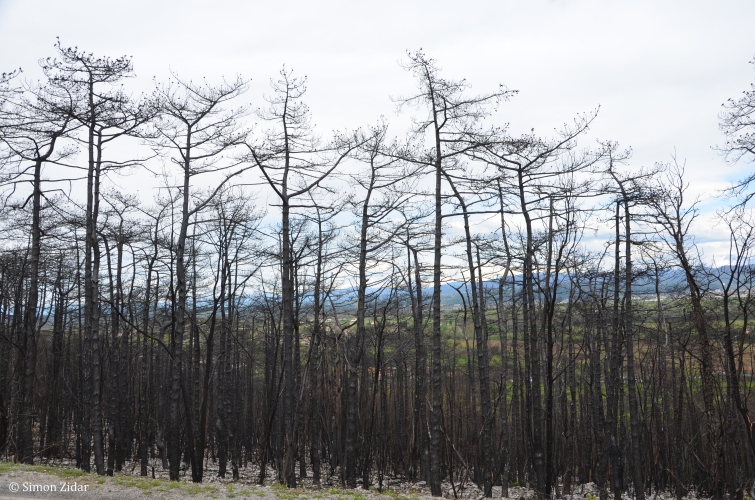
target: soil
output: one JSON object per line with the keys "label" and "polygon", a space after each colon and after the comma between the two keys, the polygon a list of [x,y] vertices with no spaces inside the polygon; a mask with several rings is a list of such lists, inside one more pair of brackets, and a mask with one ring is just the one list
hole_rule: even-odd
{"label": "soil", "polygon": [[[264,486],[257,485],[252,479],[252,474],[243,474],[240,481],[220,479],[209,471],[202,484],[193,484],[187,476],[177,482],[168,480],[157,473],[155,478],[132,475],[127,469],[111,477],[88,474],[70,467],[45,465],[33,466],[4,463],[0,465],[0,500],[37,498],[44,499],[73,499],[132,500],[145,498],[165,500],[194,499],[198,500],[213,499],[218,500],[235,499],[303,500],[314,498],[326,500],[427,500],[433,498],[423,484],[417,484],[395,479],[386,479],[382,494],[375,489],[365,490],[360,487],[352,490],[341,488],[331,480],[327,481],[319,488],[305,482],[302,488],[289,489],[272,481]],[[468,484],[463,491],[456,490],[460,499],[481,498],[480,491],[473,485]],[[518,500],[522,495],[524,488],[510,488],[510,495]],[[444,498],[455,498],[450,484],[444,484]]]}
{"label": "soil", "polygon": [[[111,477],[88,474],[67,464],[30,466],[0,461],[0,500],[39,499],[64,499],[133,500],[139,499],[172,500],[192,499],[199,500],[240,500],[244,499],[289,500],[319,499],[326,500],[429,500],[433,498],[423,483],[413,483],[397,478],[385,478],[382,492],[372,489],[342,489],[337,477],[324,478],[322,487],[313,486],[311,479],[304,479],[301,489],[290,489],[276,483],[272,477],[264,487],[256,484],[258,470],[240,469],[240,480],[220,479],[210,467],[206,472],[204,483],[194,484],[185,474],[180,481],[168,481],[165,471],[154,469],[155,478],[139,476],[137,468],[128,467]],[[483,498],[482,492],[471,482],[463,485],[443,483],[443,498],[476,499]],[[597,487],[592,483],[574,487],[574,494],[562,496],[562,500],[594,500],[597,496]],[[509,488],[509,500],[524,500],[533,498],[532,490],[516,486]],[[501,490],[499,485],[493,489],[493,498],[501,498]],[[671,495],[657,495],[652,500],[668,500]],[[697,500],[693,494],[687,500]]]}

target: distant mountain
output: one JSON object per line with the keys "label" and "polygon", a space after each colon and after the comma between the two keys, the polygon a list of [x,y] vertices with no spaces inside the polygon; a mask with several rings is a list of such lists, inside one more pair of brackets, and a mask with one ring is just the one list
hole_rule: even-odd
{"label": "distant mountain", "polygon": [[[462,309],[465,301],[469,305],[471,298],[471,290],[468,283],[456,281],[441,284],[441,299],[442,307],[446,309]],[[679,269],[672,269],[664,272],[660,277],[659,290],[663,296],[676,293],[683,293],[686,289],[686,278],[684,272]],[[643,296],[651,296],[655,294],[655,279],[654,275],[638,274],[633,285],[633,293],[638,300]],[[356,287],[337,289],[334,293],[334,299],[343,311],[349,311],[356,307],[357,291]],[[731,274],[730,266],[724,266],[709,270],[710,276],[699,283],[703,288],[715,291],[722,289],[719,282],[709,277],[717,275],[726,283]],[[557,297],[558,302],[567,301],[572,290],[567,276],[562,274],[559,279],[559,286]],[[386,288],[368,287],[367,291],[368,297],[373,298],[377,294],[380,299],[387,299],[391,291]],[[486,295],[494,294],[497,299],[499,283],[497,279],[483,281],[483,286],[486,291]],[[433,291],[432,286],[424,286],[423,291],[424,299],[429,300]],[[504,292],[506,301],[510,298],[511,294],[510,284],[507,284]],[[584,280],[582,289],[587,290],[589,286],[588,281]],[[304,303],[311,303],[311,296],[305,296]],[[612,280],[612,275],[604,274],[602,278]],[[518,287],[520,283],[521,275],[516,275]],[[405,287],[398,292],[406,296]],[[464,299],[460,296],[459,291],[464,295]]]}

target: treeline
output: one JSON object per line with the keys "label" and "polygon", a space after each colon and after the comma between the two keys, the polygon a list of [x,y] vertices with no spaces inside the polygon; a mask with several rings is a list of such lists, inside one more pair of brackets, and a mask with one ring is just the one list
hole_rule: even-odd
{"label": "treeline", "polygon": [[[755,353],[750,332],[755,274],[750,263],[755,225],[747,206],[749,178],[735,188],[742,202],[716,216],[720,237],[730,243],[727,261],[707,265],[690,230],[698,212],[678,163],[631,170],[629,153],[610,141],[577,146],[598,112],[580,115],[549,137],[493,125],[515,92],[505,89],[474,96],[464,80],[448,80],[422,51],[408,54],[403,66],[417,82],[414,93],[396,102],[411,119],[411,129],[393,138],[386,123],[322,138],[315,130],[303,99],[307,83],[284,68],[257,111],[242,103],[249,83],[240,77],[216,85],[173,78],[145,96],[131,97],[123,85],[134,74],[130,58],[103,58],[58,44],[56,57],[40,61],[45,79],[28,83],[16,72],[2,75],[0,133],[3,196],[0,265],[0,446],[4,459],[25,462],[70,460],[83,470],[106,474],[138,466],[143,476],[163,467],[175,481],[185,474],[200,483],[210,467],[222,478],[252,467],[260,483],[274,479],[292,488],[308,477],[316,484],[336,478],[348,487],[385,487],[390,477],[426,482],[434,495],[457,494],[472,480],[489,496],[514,484],[530,486],[540,498],[573,493],[575,485],[594,481],[602,499],[628,492],[642,500],[652,491],[672,490],[679,499],[691,489],[717,498],[736,493],[755,472],[755,425],[752,420]],[[750,158],[753,152],[753,92],[727,103],[721,118],[727,155]],[[117,189],[127,172],[157,185],[153,202]],[[454,287],[462,306],[442,305],[441,290]]]}

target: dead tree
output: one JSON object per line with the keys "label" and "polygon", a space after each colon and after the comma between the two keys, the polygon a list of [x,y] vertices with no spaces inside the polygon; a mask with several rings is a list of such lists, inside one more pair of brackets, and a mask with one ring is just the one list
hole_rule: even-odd
{"label": "dead tree", "polygon": [[59,164],[75,151],[63,144],[64,139],[75,130],[77,125],[73,118],[74,103],[70,98],[58,97],[48,85],[26,85],[9,96],[0,116],[0,139],[8,154],[8,160],[2,172],[2,184],[13,191],[31,184],[31,193],[19,204],[21,209],[31,202],[31,217],[29,259],[29,284],[23,320],[23,336],[20,343],[23,366],[22,389],[20,393],[20,411],[18,455],[21,462],[34,463],[34,442],[32,433],[37,355],[37,341],[40,327],[39,318],[40,261],[42,238],[43,166],[47,164]]}
{"label": "dead tree", "polygon": [[294,283],[294,257],[291,245],[291,210],[298,208],[295,200],[321,184],[348,156],[363,140],[356,136],[348,137],[337,134],[328,145],[320,145],[315,137],[310,123],[309,110],[301,100],[306,90],[306,81],[295,78],[292,72],[284,68],[280,73],[280,79],[271,83],[275,95],[268,98],[269,108],[259,113],[262,119],[274,124],[259,143],[247,144],[250,164],[259,168],[266,184],[270,186],[281,204],[281,237],[280,241],[282,326],[283,349],[283,397],[284,459],[279,475],[281,482],[292,488],[296,487],[295,460],[295,369],[293,365],[295,296]]}
{"label": "dead tree", "polygon": [[[346,396],[347,416],[346,429],[346,484],[352,488],[356,486],[356,465],[357,461],[356,444],[359,408],[357,395],[358,369],[363,362],[364,346],[367,334],[365,321],[368,310],[368,300],[367,289],[370,285],[382,290],[381,278],[375,271],[380,262],[384,260],[381,256],[386,251],[396,235],[405,232],[407,217],[402,217],[401,212],[407,211],[414,191],[411,181],[415,172],[411,169],[400,167],[400,162],[393,153],[394,148],[386,144],[387,125],[381,124],[371,130],[368,139],[357,151],[358,158],[369,167],[365,171],[351,177],[361,190],[352,204],[359,223],[357,258],[357,288],[356,335],[348,340],[352,345],[347,349],[349,369]],[[362,487],[367,490],[370,484],[372,429],[369,429],[363,459],[362,474],[363,478]],[[372,300],[376,306],[380,293]],[[380,366],[375,366],[375,374],[379,373]],[[377,390],[377,381],[375,383],[375,395]],[[372,271],[369,279],[367,271]],[[367,381],[363,379],[362,384],[366,385]]]}
{"label": "dead tree", "polygon": [[[658,177],[649,198],[647,211],[644,215],[657,227],[659,240],[674,257],[675,263],[683,272],[691,305],[692,323],[697,336],[697,355],[700,362],[704,423],[707,430],[707,443],[710,450],[717,450],[719,444],[716,439],[714,398],[715,384],[712,346],[710,336],[710,328],[703,304],[704,297],[697,259],[695,245],[689,233],[690,227],[698,214],[696,201],[689,202],[686,198],[687,184],[684,179],[684,167],[675,162],[664,166],[663,175]],[[708,482],[708,488],[712,488],[711,483],[714,479],[712,473]],[[710,474],[712,465],[709,460],[706,465]]]}
{"label": "dead tree", "polygon": [[[632,245],[639,243],[632,240],[632,221],[631,208],[641,203],[645,193],[643,184],[654,172],[640,172],[634,175],[623,174],[618,171],[618,166],[630,155],[626,153],[617,155],[615,145],[608,145],[607,152],[609,157],[607,173],[615,185],[617,197],[616,208],[615,277],[618,278],[620,266],[619,259],[620,250],[619,207],[623,205],[625,256],[624,273],[625,271],[623,324],[624,338],[626,344],[627,380],[631,433],[632,475],[635,494],[638,500],[644,500],[645,485],[642,454],[642,425],[640,420],[635,367],[635,337],[634,308],[632,292],[634,276],[633,272]],[[619,324],[618,309],[619,283],[615,278],[614,289],[614,357],[620,349],[617,345]],[[613,361],[611,368],[614,384],[618,381],[619,362]],[[609,401],[610,413],[615,420],[617,415],[615,403]],[[611,421],[613,434],[615,430],[615,422]],[[614,452],[612,461],[615,465],[617,461]],[[611,396],[616,399],[615,388]],[[622,492],[616,491],[619,497]]]}
{"label": "dead tree", "polygon": [[[130,57],[116,58],[98,57],[75,48],[63,48],[58,40],[56,46],[59,58],[48,58],[42,61],[42,68],[50,81],[58,99],[72,98],[75,105],[71,116],[81,127],[83,137],[75,138],[85,146],[87,157],[87,194],[85,212],[85,271],[84,282],[85,304],[85,356],[89,359],[84,377],[84,422],[82,440],[86,443],[93,437],[95,466],[98,474],[105,474],[102,428],[102,377],[100,323],[99,278],[101,253],[98,232],[98,222],[100,207],[101,178],[107,170],[130,165],[132,161],[107,160],[104,156],[104,149],[114,141],[135,132],[146,121],[153,117],[151,107],[148,103],[134,104],[117,84],[134,74]],[[89,470],[89,449],[87,444],[84,448],[82,460],[85,470]]]}
{"label": "dead tree", "polygon": [[[424,149],[426,140],[429,147],[426,153],[421,156],[407,159],[424,165],[434,173],[435,180],[434,197],[433,291],[432,306],[432,402],[429,482],[433,496],[441,496],[441,441],[442,435],[441,412],[442,401],[441,368],[441,303],[443,228],[443,190],[442,186],[443,172],[451,170],[459,157],[480,145],[480,120],[490,112],[488,107],[513,94],[502,87],[498,92],[477,96],[467,97],[466,92],[468,85],[464,80],[454,81],[442,78],[436,62],[421,51],[408,54],[408,59],[404,66],[416,79],[418,90],[416,94],[399,99],[400,106],[416,106],[424,115],[417,119],[412,133]],[[491,489],[486,488],[487,495]]]}
{"label": "dead tree", "polygon": [[[750,162],[755,161],[755,83],[750,83],[750,90],[745,90],[738,99],[732,98],[722,105],[724,109],[719,116],[719,127],[726,137],[726,141],[723,146],[716,147],[727,159],[735,163],[743,159]],[[755,194],[750,188],[751,184],[755,181],[755,173],[748,175],[743,179],[735,183],[730,189],[731,193],[741,197],[740,204],[745,206]],[[755,66],[755,58],[750,63]]]}
{"label": "dead tree", "polygon": [[[194,482],[201,482],[203,473],[202,458],[204,454],[204,429],[193,429],[190,395],[185,388],[183,346],[186,321],[187,287],[186,268],[186,249],[191,218],[205,208],[230,180],[248,169],[240,161],[224,157],[246,140],[248,131],[239,125],[239,120],[246,112],[246,108],[224,109],[228,102],[242,94],[247,88],[247,82],[240,78],[214,86],[208,83],[198,84],[184,81],[173,75],[174,79],[156,89],[160,112],[153,125],[154,146],[158,152],[167,155],[180,172],[177,188],[181,202],[178,233],[173,244],[175,255],[176,296],[171,327],[171,362],[170,385],[168,393],[170,403],[169,418],[168,449],[171,480],[179,480],[180,460],[182,449],[180,432],[184,413]],[[198,196],[191,189],[192,183],[200,175],[214,172],[222,176],[215,187]],[[180,411],[183,400],[184,412]]]}
{"label": "dead tree", "polygon": [[[504,194],[524,220],[523,297],[525,365],[529,375],[525,377],[526,401],[526,433],[530,441],[538,495],[545,497],[550,495],[552,480],[550,457],[546,435],[551,432],[545,424],[550,400],[544,402],[540,388],[544,377],[540,352],[542,338],[548,330],[548,315],[544,314],[538,322],[536,295],[536,242],[535,237],[536,223],[549,220],[550,205],[560,179],[576,175],[594,165],[597,155],[590,153],[575,154],[576,142],[579,136],[585,132],[597,114],[593,113],[578,118],[573,125],[564,127],[554,139],[540,138],[533,133],[517,138],[511,138],[505,130],[497,131],[498,136],[469,154],[472,158],[483,161],[499,170]],[[578,180],[570,187],[577,193],[586,189],[585,180]],[[550,363],[551,355],[547,355],[546,364]]]}

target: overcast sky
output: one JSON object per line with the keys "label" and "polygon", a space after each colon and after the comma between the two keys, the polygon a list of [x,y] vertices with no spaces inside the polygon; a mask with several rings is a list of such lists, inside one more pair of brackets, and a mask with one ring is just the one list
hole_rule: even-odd
{"label": "overcast sky", "polygon": [[409,94],[413,88],[413,80],[398,64],[407,50],[422,48],[439,63],[446,78],[466,78],[476,91],[494,90],[500,82],[521,93],[500,108],[500,120],[509,122],[515,131],[535,130],[544,134],[580,113],[600,107],[600,114],[584,144],[599,139],[612,139],[634,150],[633,167],[669,160],[672,153],[685,160],[693,191],[707,197],[753,165],[727,166],[711,147],[723,141],[716,121],[722,102],[743,92],[755,78],[755,67],[748,63],[755,55],[755,2],[751,0],[687,1],[559,1],[415,1],[411,2],[297,1],[262,2],[236,1],[68,0],[64,1],[0,0],[0,72],[22,66],[27,76],[36,75],[36,60],[54,53],[55,36],[64,44],[107,56],[132,55],[138,77],[132,87],[149,90],[153,76],[164,80],[171,68],[184,78],[206,77],[211,81],[238,73],[253,80],[249,99],[253,105],[262,105],[261,96],[284,63],[309,79],[307,102],[321,131],[370,125],[383,115],[390,121],[395,119],[395,108],[388,97]]}

